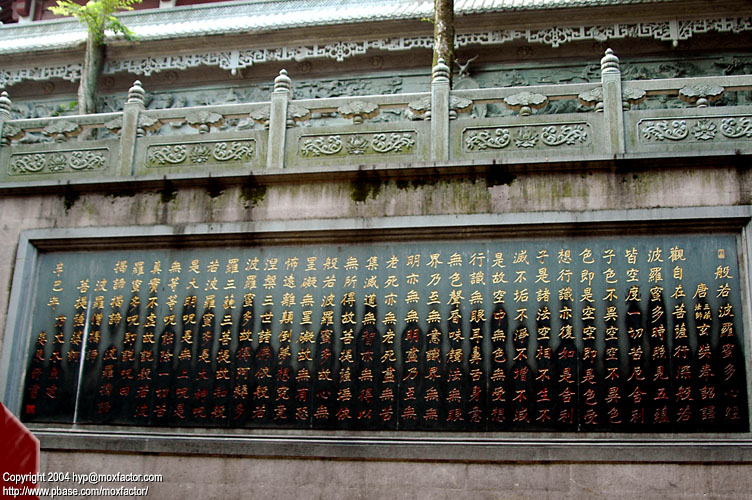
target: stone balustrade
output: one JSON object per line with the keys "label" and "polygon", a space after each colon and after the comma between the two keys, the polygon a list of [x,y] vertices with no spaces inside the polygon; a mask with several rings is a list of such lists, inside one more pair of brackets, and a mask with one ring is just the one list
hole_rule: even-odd
{"label": "stone balustrade", "polygon": [[[294,172],[329,171],[365,165],[376,170],[385,166],[490,165],[498,164],[524,166],[534,163],[589,162],[610,162],[629,159],[742,154],[752,149],[752,106],[744,93],[752,88],[752,75],[622,81],[618,59],[609,49],[601,62],[602,82],[516,87],[450,90],[449,69],[441,61],[433,68],[430,92],[296,100],[291,99],[292,80],[283,69],[275,80],[269,102],[148,110],[144,109],[144,89],[136,80],[122,112],[16,120],[10,119],[10,97],[4,92],[0,98],[0,187],[6,191],[29,185],[41,186],[123,180],[136,181],[157,178],[193,178],[271,174],[284,168]],[[639,106],[644,100],[678,96],[680,107]],[[556,112],[557,101],[577,101],[580,112]],[[724,94],[739,93],[734,105],[719,105]]]}

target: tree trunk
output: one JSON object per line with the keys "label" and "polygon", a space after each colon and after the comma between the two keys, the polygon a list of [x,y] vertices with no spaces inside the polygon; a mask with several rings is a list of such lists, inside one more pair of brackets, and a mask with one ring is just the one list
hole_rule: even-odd
{"label": "tree trunk", "polygon": [[443,58],[450,71],[450,82],[454,63],[454,40],[455,36],[454,21],[454,9],[453,0],[434,0],[434,41],[433,64],[435,67],[439,58]]}
{"label": "tree trunk", "polygon": [[105,45],[97,41],[94,33],[88,32],[83,68],[78,93],[78,100],[79,114],[89,114],[96,113],[96,99],[98,80],[103,66]]}

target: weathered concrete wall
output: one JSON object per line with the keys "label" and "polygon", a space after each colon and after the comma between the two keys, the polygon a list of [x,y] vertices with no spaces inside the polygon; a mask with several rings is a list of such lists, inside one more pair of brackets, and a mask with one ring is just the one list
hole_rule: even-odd
{"label": "weathered concrete wall", "polygon": [[485,177],[436,179],[431,177],[377,182],[344,181],[269,185],[249,192],[241,186],[231,186],[221,189],[205,186],[179,188],[169,192],[154,190],[144,192],[126,191],[118,187],[114,192],[35,195],[7,195],[0,198],[0,256],[0,284],[0,328],[4,327],[16,248],[20,232],[30,229],[61,227],[85,227],[164,224],[175,225],[204,222],[265,221],[296,219],[323,219],[349,217],[368,217],[593,210],[733,205],[749,204],[752,185],[747,170],[734,167],[708,167],[620,171],[598,170],[594,171],[542,172],[517,175],[500,184],[489,183]]}
{"label": "weathered concrete wall", "polygon": [[[249,191],[238,185],[221,188],[203,185],[137,192],[93,192],[58,194],[9,194],[0,198],[0,332],[4,332],[15,256],[21,231],[43,228],[113,227],[158,224],[174,226],[207,222],[266,221],[404,216],[500,213],[745,205],[750,204],[750,185],[747,169],[730,166],[712,166],[696,168],[610,169],[520,172],[499,182],[490,176],[443,178],[409,178],[379,182],[342,180],[272,184]],[[166,482],[150,485],[150,498],[355,498],[680,498],[752,498],[752,464],[707,464],[469,463],[403,462],[159,455],[151,454],[108,454],[44,450],[42,460],[42,471],[162,473]]]}
{"label": "weathered concrete wall", "polygon": [[[112,455],[104,457],[96,453],[50,452],[43,454],[42,470],[86,473],[94,470],[103,473],[162,473],[163,483],[149,483],[149,498],[200,498],[204,500],[239,498],[275,500],[298,499],[325,499],[329,500],[376,499],[456,500],[515,499],[545,500],[596,498],[641,499],[750,499],[750,465],[610,464],[510,464],[360,461],[338,460],[231,458],[224,457]],[[128,486],[147,486],[141,483],[128,483]]]}

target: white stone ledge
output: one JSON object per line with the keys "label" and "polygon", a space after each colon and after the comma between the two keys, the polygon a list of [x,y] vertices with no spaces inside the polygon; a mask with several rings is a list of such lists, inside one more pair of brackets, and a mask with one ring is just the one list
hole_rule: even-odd
{"label": "white stone ledge", "polygon": [[680,435],[652,439],[649,435],[614,437],[543,437],[531,434],[511,435],[456,434],[438,435],[386,433],[318,432],[276,433],[198,432],[182,433],[172,429],[153,432],[141,429],[130,431],[82,430],[39,428],[32,426],[31,430],[40,440],[42,450],[211,455],[269,457],[305,457],[350,459],[439,460],[482,462],[576,462],[603,463],[633,462],[660,463],[752,463],[752,440],[748,438],[708,438]]}
{"label": "white stone ledge", "polygon": [[191,172],[187,169],[179,172],[156,173],[145,175],[88,177],[83,174],[62,175],[0,183],[0,194],[26,194],[44,192],[60,192],[70,188],[86,191],[110,192],[117,193],[124,189],[159,189],[168,181],[178,186],[189,185],[204,185],[209,178],[228,185],[243,184],[251,177],[260,184],[267,185],[308,182],[330,182],[334,180],[352,180],[361,172],[376,175],[378,180],[413,179],[460,176],[480,176],[501,171],[516,175],[544,171],[551,173],[563,171],[620,170],[647,168],[687,168],[698,167],[748,165],[752,151],[734,149],[717,150],[630,153],[621,155],[593,154],[561,154],[528,158],[521,161],[517,158],[501,156],[497,158],[443,162],[377,163],[368,163],[334,166],[306,166],[277,169],[261,168]]}

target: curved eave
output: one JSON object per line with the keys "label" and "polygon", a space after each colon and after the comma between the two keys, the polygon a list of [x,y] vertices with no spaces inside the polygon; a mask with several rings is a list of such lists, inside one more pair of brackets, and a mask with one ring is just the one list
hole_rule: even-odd
{"label": "curved eave", "polygon": [[[433,0],[259,0],[253,1],[216,3],[165,9],[155,9],[123,13],[119,15],[141,41],[155,41],[169,39],[185,39],[208,36],[271,32],[281,30],[351,24],[355,25],[383,21],[417,20],[432,16]],[[25,24],[5,25],[0,28],[0,55],[72,49],[86,41],[85,29],[76,20],[64,19]],[[535,11],[573,8],[619,6],[650,3],[669,3],[677,0],[455,0],[456,16],[470,16],[515,11]]]}
{"label": "curved eave", "polygon": [[544,10],[566,8],[595,7],[610,6],[620,6],[636,4],[657,3],[666,3],[674,0],[454,0],[455,11],[458,15],[477,14],[506,11],[517,11]]}

